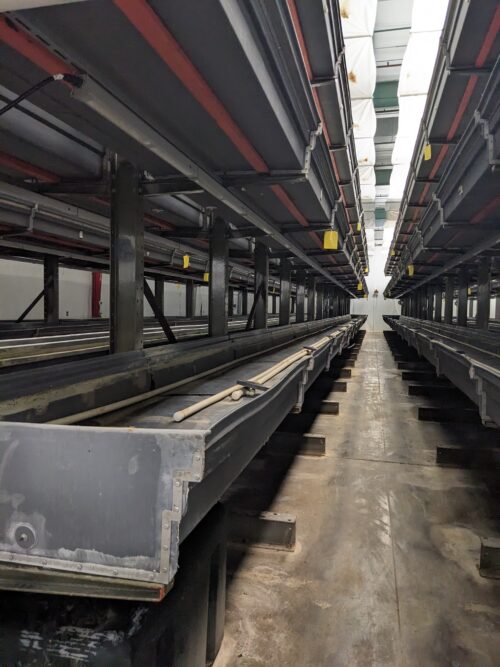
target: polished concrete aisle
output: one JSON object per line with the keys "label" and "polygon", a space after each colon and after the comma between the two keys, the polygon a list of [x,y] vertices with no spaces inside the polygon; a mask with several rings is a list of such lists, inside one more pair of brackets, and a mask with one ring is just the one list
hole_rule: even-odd
{"label": "polished concrete aisle", "polygon": [[500,665],[500,582],[483,578],[478,574],[479,535],[493,535],[499,508],[490,495],[498,480],[478,471],[436,467],[435,447],[438,442],[457,443],[466,430],[417,421],[417,405],[424,405],[426,400],[407,396],[407,385],[402,381],[383,334],[367,332],[346,392],[331,394],[340,404],[340,415],[318,415],[308,430],[327,435],[327,456],[319,458],[300,456],[288,461],[265,450],[253,463],[241,485],[257,485],[256,495],[266,504],[270,495],[275,494],[268,509],[297,515],[297,546],[293,553],[256,548],[234,553],[230,565],[226,633],[216,667],[394,667],[476,667]]}

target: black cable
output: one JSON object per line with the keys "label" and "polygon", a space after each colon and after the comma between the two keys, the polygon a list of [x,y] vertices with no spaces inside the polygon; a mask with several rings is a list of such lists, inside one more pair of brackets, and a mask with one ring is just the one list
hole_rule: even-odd
{"label": "black cable", "polygon": [[82,78],[71,74],[55,74],[44,79],[37,83],[0,109],[0,116],[2,115],[11,109],[19,105],[22,101],[50,83],[54,81],[65,81],[71,84],[71,85],[79,87],[82,83]]}

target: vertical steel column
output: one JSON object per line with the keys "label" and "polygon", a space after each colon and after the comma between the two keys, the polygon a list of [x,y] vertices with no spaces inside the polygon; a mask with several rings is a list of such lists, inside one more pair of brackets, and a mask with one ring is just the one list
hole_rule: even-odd
{"label": "vertical steel column", "polygon": [[296,277],[296,323],[304,322],[305,316],[305,271],[302,269],[298,269]]}
{"label": "vertical steel column", "polygon": [[196,287],[193,280],[186,281],[185,304],[185,313],[187,318],[193,318],[195,315],[195,291]]}
{"label": "vertical steel column", "polygon": [[59,269],[58,258],[54,256],[44,256],[44,322],[51,324],[55,324],[59,323]]}
{"label": "vertical steel column", "polygon": [[316,277],[310,274],[307,277],[307,291],[308,295],[307,312],[307,320],[310,321],[315,319],[315,315],[316,311],[315,307],[316,295]]}
{"label": "vertical steel column", "polygon": [[444,323],[451,324],[453,320],[453,312],[454,290],[454,281],[453,276],[447,276],[445,279],[445,296],[444,319]]}
{"label": "vertical steel column", "polygon": [[495,319],[500,319],[500,296],[496,296],[495,303],[495,316],[494,314]]}
{"label": "vertical steel column", "polygon": [[316,318],[314,318],[318,320],[323,319],[324,289],[324,285],[317,285],[316,312]]}
{"label": "vertical steel column", "polygon": [[164,280],[161,278],[155,278],[155,290],[154,295],[155,293],[155,299],[163,315],[165,312],[164,285]]}
{"label": "vertical steel column", "polygon": [[427,319],[427,293],[425,288],[420,288],[419,292],[420,298],[420,318],[423,319]]}
{"label": "vertical steel column", "polygon": [[487,330],[489,325],[490,311],[490,292],[491,270],[491,265],[492,261],[490,257],[481,257],[479,261],[478,270],[477,301],[476,326],[480,329]]}
{"label": "vertical steel column", "polygon": [[428,285],[427,292],[427,319],[429,320],[433,320],[434,318],[434,288],[430,285]]}
{"label": "vertical steel column", "polygon": [[244,316],[248,316],[248,292],[246,288],[242,290],[242,301],[241,299],[242,307],[242,313],[240,313]]}
{"label": "vertical steel column", "polygon": [[255,249],[255,272],[254,297],[257,301],[255,308],[254,325],[254,329],[263,329],[267,328],[268,287],[269,279],[269,267],[268,246],[256,240]]}
{"label": "vertical steel column", "polygon": [[209,286],[209,335],[213,337],[226,335],[228,331],[228,242],[226,232],[226,224],[224,220],[220,218],[216,218],[212,223],[210,235],[210,263]]}
{"label": "vertical steel column", "polygon": [[273,315],[277,315],[278,313],[278,295],[274,294],[272,296],[272,313]]}
{"label": "vertical steel column", "polygon": [[291,267],[289,259],[281,259],[280,268],[280,298],[279,321],[279,325],[288,325],[290,322],[290,304],[291,282]]}
{"label": "vertical steel column", "polygon": [[434,317],[434,321],[441,322],[442,316],[442,285],[438,284],[435,289],[435,302]]}
{"label": "vertical steel column", "polygon": [[458,326],[467,326],[467,314],[468,292],[468,288],[469,280],[467,268],[462,268],[459,272],[458,301],[457,322]]}
{"label": "vertical steel column", "polygon": [[131,163],[123,161],[114,166],[112,172],[110,267],[110,351],[114,353],[138,350],[143,347],[144,262],[144,232],[142,202],[139,190],[139,172]]}
{"label": "vertical steel column", "polygon": [[228,291],[228,317],[232,317],[234,314],[234,288],[229,286]]}
{"label": "vertical steel column", "polygon": [[330,318],[331,316],[331,290],[330,286],[325,286],[325,302],[324,313],[326,318]]}

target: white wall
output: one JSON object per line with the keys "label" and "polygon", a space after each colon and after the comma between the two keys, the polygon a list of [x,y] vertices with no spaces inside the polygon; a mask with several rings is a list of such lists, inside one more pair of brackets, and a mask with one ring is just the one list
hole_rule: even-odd
{"label": "white wall", "polygon": [[[43,288],[43,265],[7,259],[0,259],[0,320],[16,320]],[[64,319],[69,318],[89,318],[91,314],[91,273],[79,270],[60,268],[59,272],[60,288],[60,317]],[[26,319],[43,319],[44,304],[42,298]]]}
{"label": "white wall", "polygon": [[[368,299],[351,299],[351,314],[368,314],[364,328],[370,331],[379,332],[389,328],[383,320],[383,315],[389,315],[400,314],[400,307],[396,299],[384,299],[383,292],[390,278],[384,275],[384,270],[390,246],[392,230],[385,228],[383,246],[374,246],[374,229],[366,229],[370,272],[366,279],[369,292]],[[373,296],[375,290],[378,290],[378,297]]]}

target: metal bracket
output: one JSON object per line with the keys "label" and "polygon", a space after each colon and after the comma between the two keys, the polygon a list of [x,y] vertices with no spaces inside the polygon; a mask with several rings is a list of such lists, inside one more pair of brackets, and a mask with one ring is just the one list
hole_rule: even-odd
{"label": "metal bracket", "polygon": [[248,390],[252,390],[252,392],[259,391],[266,391],[270,388],[262,384],[246,380],[237,380],[236,384],[241,386],[245,389]]}

